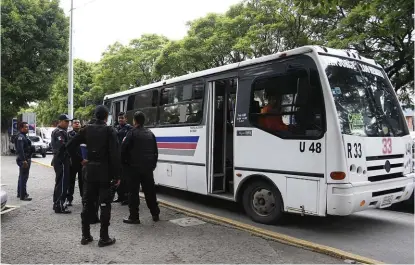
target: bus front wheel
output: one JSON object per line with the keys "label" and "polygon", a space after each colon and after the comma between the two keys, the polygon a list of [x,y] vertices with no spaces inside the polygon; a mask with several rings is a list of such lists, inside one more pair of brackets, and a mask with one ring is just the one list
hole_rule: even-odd
{"label": "bus front wheel", "polygon": [[280,192],[278,190],[275,186],[265,181],[259,180],[251,183],[245,188],[242,201],[244,209],[248,216],[254,221],[259,223],[268,224],[274,224],[281,220],[283,215],[283,205]]}

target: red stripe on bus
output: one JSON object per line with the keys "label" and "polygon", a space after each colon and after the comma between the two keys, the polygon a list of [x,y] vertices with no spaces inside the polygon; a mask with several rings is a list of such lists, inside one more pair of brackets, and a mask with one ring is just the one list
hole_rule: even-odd
{"label": "red stripe on bus", "polygon": [[158,148],[178,149],[196,149],[197,145],[197,143],[159,143],[157,144]]}

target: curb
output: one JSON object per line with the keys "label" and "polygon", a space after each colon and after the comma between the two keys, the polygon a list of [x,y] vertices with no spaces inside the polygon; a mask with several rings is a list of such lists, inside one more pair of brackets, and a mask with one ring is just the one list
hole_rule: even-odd
{"label": "curb", "polygon": [[33,160],[30,162],[35,163],[46,167],[53,168],[53,166],[40,162]]}
{"label": "curb", "polygon": [[[233,228],[247,232],[260,237],[286,244],[306,249],[333,257],[350,260],[365,264],[384,264],[384,263],[376,260],[351,253],[342,250],[301,239],[293,237],[283,234],[260,228],[240,222],[227,218],[192,209],[173,203],[163,200],[158,199],[159,204],[163,207],[184,213],[187,215],[200,218],[206,221],[229,226]],[[46,167],[52,168],[52,166],[36,161],[31,161],[33,162]],[[140,197],[144,198],[143,194],[140,191]]]}
{"label": "curb", "polygon": [[[181,212],[187,215],[200,218],[206,221],[213,222],[219,224],[226,225],[239,230],[245,231],[257,236],[282,243],[306,249],[334,257],[346,260],[353,260],[360,263],[367,264],[384,264],[384,263],[376,260],[351,253],[338,249],[323,245],[293,237],[283,234],[260,228],[240,222],[230,219],[196,210],[182,206],[173,203],[158,199],[159,204],[163,207]],[[140,197],[144,198],[144,196],[140,193]]]}

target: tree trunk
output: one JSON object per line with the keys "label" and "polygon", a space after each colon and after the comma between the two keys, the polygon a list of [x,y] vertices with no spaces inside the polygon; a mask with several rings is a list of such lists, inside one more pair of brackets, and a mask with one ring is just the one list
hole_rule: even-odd
{"label": "tree trunk", "polygon": [[9,143],[10,145],[9,136],[7,132],[6,132],[2,132],[1,135],[1,155],[8,155],[12,154],[10,152]]}

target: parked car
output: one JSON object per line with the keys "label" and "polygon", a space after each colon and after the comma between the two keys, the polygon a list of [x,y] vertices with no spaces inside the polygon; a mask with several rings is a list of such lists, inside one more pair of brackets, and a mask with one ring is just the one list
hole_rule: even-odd
{"label": "parked car", "polygon": [[33,154],[33,155],[37,154],[41,154],[44,159],[46,156],[46,152],[48,148],[48,146],[43,140],[41,137],[32,135],[33,136],[28,136],[29,140],[32,142]]}
{"label": "parked car", "polygon": [[1,202],[1,211],[3,211],[7,203],[8,198],[7,195],[6,191],[3,189],[3,185],[2,185],[0,190]]}
{"label": "parked car", "polygon": [[51,135],[55,127],[37,127],[36,130],[36,135],[41,137],[43,140],[47,145],[48,146],[46,151],[48,152],[52,152],[51,139]]}

